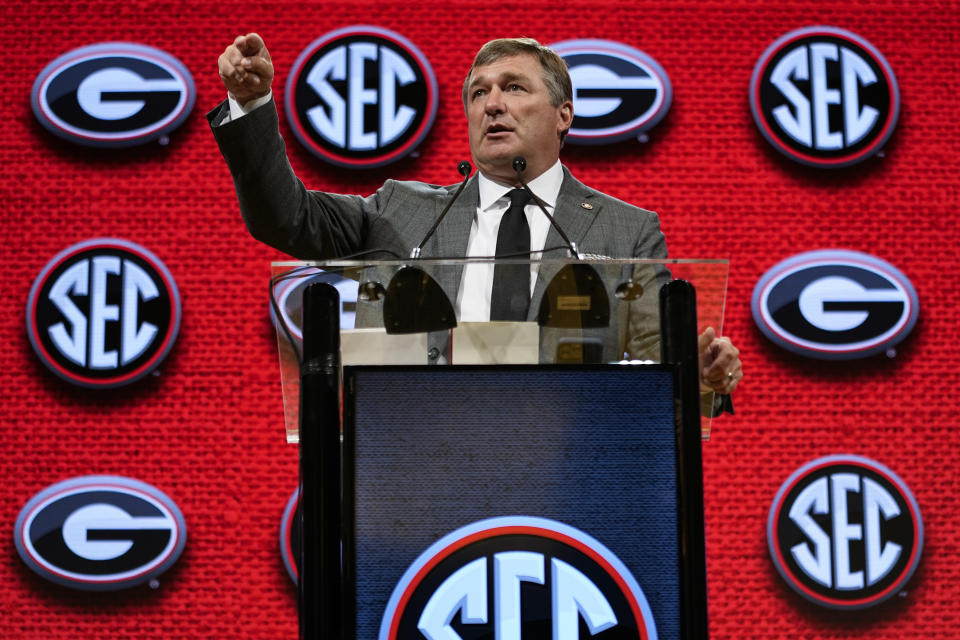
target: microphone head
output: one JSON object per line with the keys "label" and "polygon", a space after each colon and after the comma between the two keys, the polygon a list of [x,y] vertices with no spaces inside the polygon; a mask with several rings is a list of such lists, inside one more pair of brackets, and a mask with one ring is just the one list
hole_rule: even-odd
{"label": "microphone head", "polygon": [[470,163],[466,161],[461,161],[457,167],[458,172],[464,177],[468,177],[472,170],[472,167]]}
{"label": "microphone head", "polygon": [[526,166],[526,159],[522,156],[517,156],[513,159],[512,166],[516,173],[521,173],[525,170]]}

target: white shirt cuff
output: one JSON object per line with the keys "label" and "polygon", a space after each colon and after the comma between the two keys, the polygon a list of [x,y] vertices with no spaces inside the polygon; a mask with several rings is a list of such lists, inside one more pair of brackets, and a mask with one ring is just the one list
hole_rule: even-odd
{"label": "white shirt cuff", "polygon": [[238,119],[269,102],[272,98],[272,89],[268,94],[259,98],[250,101],[243,105],[236,101],[233,97],[228,94],[228,101],[230,113],[230,117],[228,121],[233,121]]}

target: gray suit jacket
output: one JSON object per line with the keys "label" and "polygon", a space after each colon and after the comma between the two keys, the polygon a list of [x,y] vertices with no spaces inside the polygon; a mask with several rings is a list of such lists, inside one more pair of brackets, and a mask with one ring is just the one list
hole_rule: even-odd
{"label": "gray suit jacket", "polygon": [[[299,259],[312,260],[335,258],[371,250],[383,251],[370,259],[403,259],[419,244],[459,185],[442,186],[408,181],[388,180],[377,192],[367,197],[308,191],[292,171],[278,127],[277,111],[272,102],[231,123],[221,124],[229,110],[225,102],[208,114],[211,128],[232,175],[244,220],[253,237]],[[579,182],[564,167],[564,177],[553,217],[583,253],[615,258],[666,258],[667,250],[657,215],[596,191]],[[649,316],[663,273],[647,268],[643,274],[633,273],[634,280],[647,283],[643,304],[616,305],[619,347],[604,352],[605,360],[621,359],[625,351],[635,358],[659,359],[658,320]],[[462,257],[466,255],[469,233],[479,199],[477,179],[475,175],[421,252],[424,258]],[[530,305],[530,320],[535,319],[545,286],[554,273],[541,272]],[[438,281],[454,301],[462,272],[448,269]],[[559,233],[551,227],[544,248],[566,248]],[[542,336],[548,354],[564,331]],[[544,255],[566,257],[564,250]],[[367,310],[376,316],[380,309]],[[604,342],[614,343],[608,334]]]}

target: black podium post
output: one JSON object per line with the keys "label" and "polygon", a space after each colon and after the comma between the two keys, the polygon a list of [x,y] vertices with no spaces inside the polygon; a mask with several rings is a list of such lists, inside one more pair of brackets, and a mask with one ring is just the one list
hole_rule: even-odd
{"label": "black podium post", "polygon": [[340,348],[339,295],[335,287],[321,282],[307,286],[303,296],[303,322],[310,330],[304,332],[301,372],[300,439],[300,547],[298,581],[300,637],[306,639],[340,640],[342,633],[342,599],[343,591],[341,561],[341,493],[339,352]]}
{"label": "black podium post", "polygon": [[682,405],[678,425],[680,432],[678,439],[678,502],[685,507],[679,514],[681,553],[685,560],[681,567],[681,587],[685,614],[682,619],[684,639],[708,638],[705,541],[703,505],[701,430],[699,387],[700,374],[697,326],[696,293],[692,285],[682,280],[672,280],[660,289],[660,308],[662,363],[679,365]]}

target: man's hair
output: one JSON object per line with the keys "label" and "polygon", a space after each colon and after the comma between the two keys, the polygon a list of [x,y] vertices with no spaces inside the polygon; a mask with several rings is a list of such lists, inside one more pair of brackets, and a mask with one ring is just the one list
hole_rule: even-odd
{"label": "man's hair", "polygon": [[479,50],[464,81],[462,93],[462,99],[466,110],[469,86],[473,72],[478,67],[487,65],[501,59],[518,55],[530,55],[538,59],[541,66],[543,79],[548,91],[552,106],[558,106],[566,101],[572,101],[572,85],[567,65],[555,51],[531,38],[506,38],[489,41]]}

